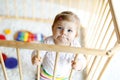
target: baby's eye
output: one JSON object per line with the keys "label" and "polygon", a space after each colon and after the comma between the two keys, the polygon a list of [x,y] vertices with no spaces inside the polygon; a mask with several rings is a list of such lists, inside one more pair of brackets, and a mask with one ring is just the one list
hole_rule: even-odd
{"label": "baby's eye", "polygon": [[68,32],[72,32],[72,30],[70,29],[68,29]]}
{"label": "baby's eye", "polygon": [[62,29],[62,27],[58,27],[58,29]]}

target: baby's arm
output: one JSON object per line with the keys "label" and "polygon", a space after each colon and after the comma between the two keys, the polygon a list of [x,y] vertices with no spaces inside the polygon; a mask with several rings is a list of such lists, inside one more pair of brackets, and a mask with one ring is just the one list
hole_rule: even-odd
{"label": "baby's arm", "polygon": [[[34,50],[32,53],[31,60],[32,64],[38,64],[42,63],[42,61],[47,51],[40,51],[40,58],[38,55],[37,50]],[[43,43],[47,44],[49,41],[49,39],[47,42],[47,38],[46,38]]]}
{"label": "baby's arm", "polygon": [[72,61],[72,68],[76,70],[81,71],[86,67],[86,60],[85,56],[80,54],[80,56],[79,54],[76,60],[77,61]]}

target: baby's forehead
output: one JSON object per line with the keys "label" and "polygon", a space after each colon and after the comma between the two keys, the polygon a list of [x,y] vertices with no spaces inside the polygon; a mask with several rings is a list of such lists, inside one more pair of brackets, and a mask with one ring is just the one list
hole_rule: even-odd
{"label": "baby's forehead", "polygon": [[59,23],[58,21],[54,27],[58,27],[58,26],[66,28],[71,28],[72,29],[77,28],[77,26],[74,22],[66,21],[59,21]]}
{"label": "baby's forehead", "polygon": [[64,21],[59,21],[55,24],[59,25],[63,25],[63,26],[67,25],[76,26],[76,23],[75,22],[63,20]]}

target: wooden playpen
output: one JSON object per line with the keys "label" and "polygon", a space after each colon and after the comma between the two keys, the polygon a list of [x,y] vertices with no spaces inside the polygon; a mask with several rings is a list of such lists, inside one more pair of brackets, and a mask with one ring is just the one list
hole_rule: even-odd
{"label": "wooden playpen", "polygon": [[[91,16],[86,24],[88,24],[87,26],[85,38],[85,43],[83,47],[81,48],[77,48],[64,46],[50,45],[43,44],[29,43],[15,41],[5,40],[6,41],[0,40],[0,47],[11,47],[16,49],[16,52],[18,60],[19,65],[18,66],[20,78],[20,80],[23,80],[23,77],[21,63],[20,49],[30,49],[37,50],[38,52],[38,56],[40,55],[40,51],[42,50],[55,51],[57,52],[55,65],[54,66],[54,76],[53,80],[55,80],[55,78],[57,63],[59,55],[59,52],[69,52],[73,53],[77,55],[80,53],[84,54],[87,58],[87,66],[85,72],[85,79],[88,80],[101,80],[102,76],[103,76],[105,71],[116,51],[119,50],[120,44],[120,33],[118,23],[116,18],[115,11],[113,5],[112,0],[93,0],[94,6],[94,7],[91,12]],[[6,1],[6,8],[7,14],[5,15],[1,15],[0,18],[1,20],[4,19],[8,18],[21,19],[39,21],[41,21],[45,23],[48,23],[52,21],[51,19],[47,19],[37,18],[34,17],[34,9],[35,3],[34,5],[34,0],[30,0],[33,1],[33,7],[32,11],[33,17],[31,18],[25,16],[26,15],[25,8],[23,8],[24,12],[24,15],[23,17],[19,16],[16,7],[17,7],[16,2],[18,0],[14,0],[14,5],[16,12],[17,13],[13,16],[9,14],[9,9],[8,4],[9,6],[8,0],[4,0]],[[1,53],[3,52],[1,50],[0,55],[1,64],[4,75],[5,80],[9,80]],[[87,4],[87,0],[85,0],[84,4],[86,4],[84,7],[85,10],[89,10],[89,6]],[[68,4],[69,8],[72,7],[72,0],[68,0]],[[58,0],[59,4],[57,5],[62,5],[64,2],[64,0]],[[72,73],[72,69],[71,71],[71,74],[69,80],[71,80]],[[25,1],[27,0],[23,0],[23,4],[25,7]],[[49,0],[50,2],[50,4],[54,2],[53,0]],[[80,4],[82,4],[82,2],[81,0],[76,0],[80,2],[81,2]],[[78,3],[78,8],[77,8],[79,11],[79,5]],[[40,72],[40,70],[38,70],[38,75]],[[38,80],[39,80],[39,74],[37,79]],[[41,2],[44,2],[44,0],[41,0]]]}

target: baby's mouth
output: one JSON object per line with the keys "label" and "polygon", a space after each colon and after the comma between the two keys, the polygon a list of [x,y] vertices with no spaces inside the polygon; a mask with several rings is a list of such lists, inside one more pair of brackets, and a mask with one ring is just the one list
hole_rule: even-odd
{"label": "baby's mouth", "polygon": [[64,37],[59,37],[60,42],[61,41],[65,41],[64,42],[68,41],[68,38]]}

